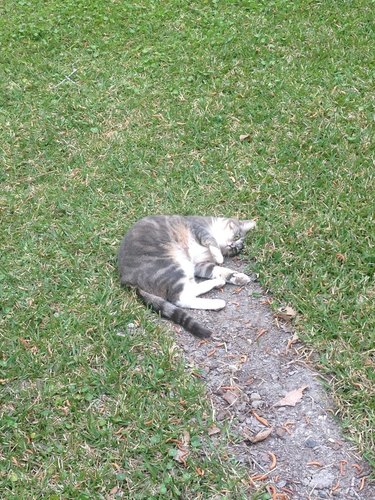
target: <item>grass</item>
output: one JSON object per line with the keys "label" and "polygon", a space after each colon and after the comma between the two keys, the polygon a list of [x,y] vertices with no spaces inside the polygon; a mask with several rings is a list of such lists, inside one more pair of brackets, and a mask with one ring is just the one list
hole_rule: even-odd
{"label": "grass", "polygon": [[[255,269],[279,302],[292,304],[299,312],[299,334],[319,353],[321,370],[332,375],[332,387],[344,427],[374,464],[374,260],[374,105],[373,2],[242,1],[166,2],[18,1],[5,0],[0,7],[1,61],[0,97],[1,181],[0,330],[2,352],[0,356],[1,406],[0,492],[7,498],[47,496],[51,498],[89,498],[123,494],[136,498],[207,497],[217,492],[230,497],[245,495],[244,472],[225,457],[225,449],[214,449],[205,438],[210,420],[202,386],[184,366],[169,334],[157,326],[133,295],[119,288],[115,266],[116,247],[127,228],[137,219],[149,213],[216,214],[259,218],[259,228],[246,249]],[[191,434],[191,451],[186,468],[174,461],[175,442],[186,430]],[[136,334],[127,334],[128,323],[137,324]],[[250,141],[240,142],[240,134],[250,134]]]}

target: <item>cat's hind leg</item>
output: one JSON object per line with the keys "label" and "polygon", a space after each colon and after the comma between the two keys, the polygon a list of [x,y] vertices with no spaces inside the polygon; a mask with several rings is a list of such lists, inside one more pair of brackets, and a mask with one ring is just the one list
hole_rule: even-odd
{"label": "cat's hind leg", "polygon": [[225,281],[222,277],[216,279],[208,280],[201,283],[190,282],[186,283],[178,299],[175,304],[180,307],[195,309],[218,310],[224,308],[226,304],[224,300],[218,299],[213,299],[199,298],[198,296],[211,290],[216,287],[225,285]]}
{"label": "cat's hind leg", "polygon": [[216,277],[218,278],[210,279],[197,283],[194,284],[194,293],[197,297],[204,294],[215,288],[220,288],[224,286],[226,282],[225,278],[220,277]]}
{"label": "cat's hind leg", "polygon": [[215,310],[219,310],[224,308],[226,304],[224,300],[218,299],[211,299],[188,296],[181,294],[180,299],[176,301],[176,305],[180,307],[192,309]]}

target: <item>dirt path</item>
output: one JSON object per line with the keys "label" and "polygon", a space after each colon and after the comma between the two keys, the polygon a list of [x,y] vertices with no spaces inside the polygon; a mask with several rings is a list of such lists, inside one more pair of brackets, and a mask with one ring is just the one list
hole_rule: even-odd
{"label": "dirt path", "polygon": [[[276,321],[260,285],[254,281],[242,289],[229,285],[222,290],[216,290],[210,295],[226,299],[227,307],[220,312],[192,311],[193,315],[215,332],[213,339],[202,343],[183,330],[176,337],[176,343],[184,350],[187,363],[203,370],[203,378],[206,383],[215,418],[218,423],[225,421],[230,422],[232,431],[239,436],[238,442],[230,444],[230,451],[235,457],[249,468],[249,475],[253,478],[254,490],[267,483],[269,491],[286,495],[273,497],[280,499],[317,499],[333,497],[339,499],[375,499],[375,486],[368,481],[369,467],[358,455],[353,445],[344,439],[340,427],[333,418],[334,410],[318,375],[308,364],[304,347],[298,341],[288,345],[293,336],[292,326],[284,321]],[[305,386],[300,401],[293,406],[275,406],[287,393]],[[227,266],[243,272],[244,265],[240,260],[231,259]],[[251,442],[254,436],[264,437],[264,431],[270,432],[269,436],[255,444]]]}

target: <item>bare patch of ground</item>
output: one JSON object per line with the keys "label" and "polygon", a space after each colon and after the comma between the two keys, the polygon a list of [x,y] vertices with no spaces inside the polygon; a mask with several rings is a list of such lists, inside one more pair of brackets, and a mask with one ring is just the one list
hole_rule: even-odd
{"label": "bare patch of ground", "polygon": [[[375,486],[368,481],[370,467],[358,454],[354,446],[346,440],[334,417],[335,409],[322,385],[322,380],[309,364],[306,350],[302,344],[295,340],[290,323],[276,320],[263,291],[255,280],[243,288],[227,285],[221,290],[212,291],[209,295],[222,298],[227,302],[226,308],[219,312],[205,311],[192,311],[192,315],[215,332],[209,341],[200,341],[181,329],[176,336],[176,342],[184,352],[188,364],[200,370],[212,403],[213,414],[219,428],[222,423],[229,423],[232,433],[239,438],[230,444],[230,453],[248,468],[254,492],[265,484],[274,499],[317,499],[326,498],[371,500],[375,498]],[[283,398],[296,389],[300,389],[300,399],[294,406],[274,406]],[[227,267],[243,272],[244,264],[240,259],[231,259]],[[211,439],[216,440],[214,432]],[[264,440],[251,443],[260,438]]]}

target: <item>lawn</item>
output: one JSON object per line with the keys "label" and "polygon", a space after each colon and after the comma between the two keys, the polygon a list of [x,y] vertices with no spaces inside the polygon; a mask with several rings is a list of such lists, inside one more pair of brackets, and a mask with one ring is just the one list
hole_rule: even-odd
{"label": "lawn", "polygon": [[[173,334],[158,326],[134,295],[119,286],[116,269],[116,250],[126,229],[141,216],[154,213],[209,214],[258,218],[258,227],[246,249],[250,266],[274,296],[274,304],[291,304],[299,313],[297,325],[299,334],[318,355],[317,364],[330,382],[342,424],[367,458],[374,463],[375,392],[374,181],[374,1],[368,0],[314,2],[305,0],[119,1],[4,0],[0,6],[0,179],[1,241],[0,270],[0,433],[0,493],[7,498],[88,498],[123,495],[133,498],[206,498],[220,493],[232,498],[245,496],[246,473],[225,455],[225,435],[218,450],[209,446],[210,410],[198,377],[186,368],[173,343]],[[175,461],[176,442],[189,432],[192,452],[185,466]]]}

